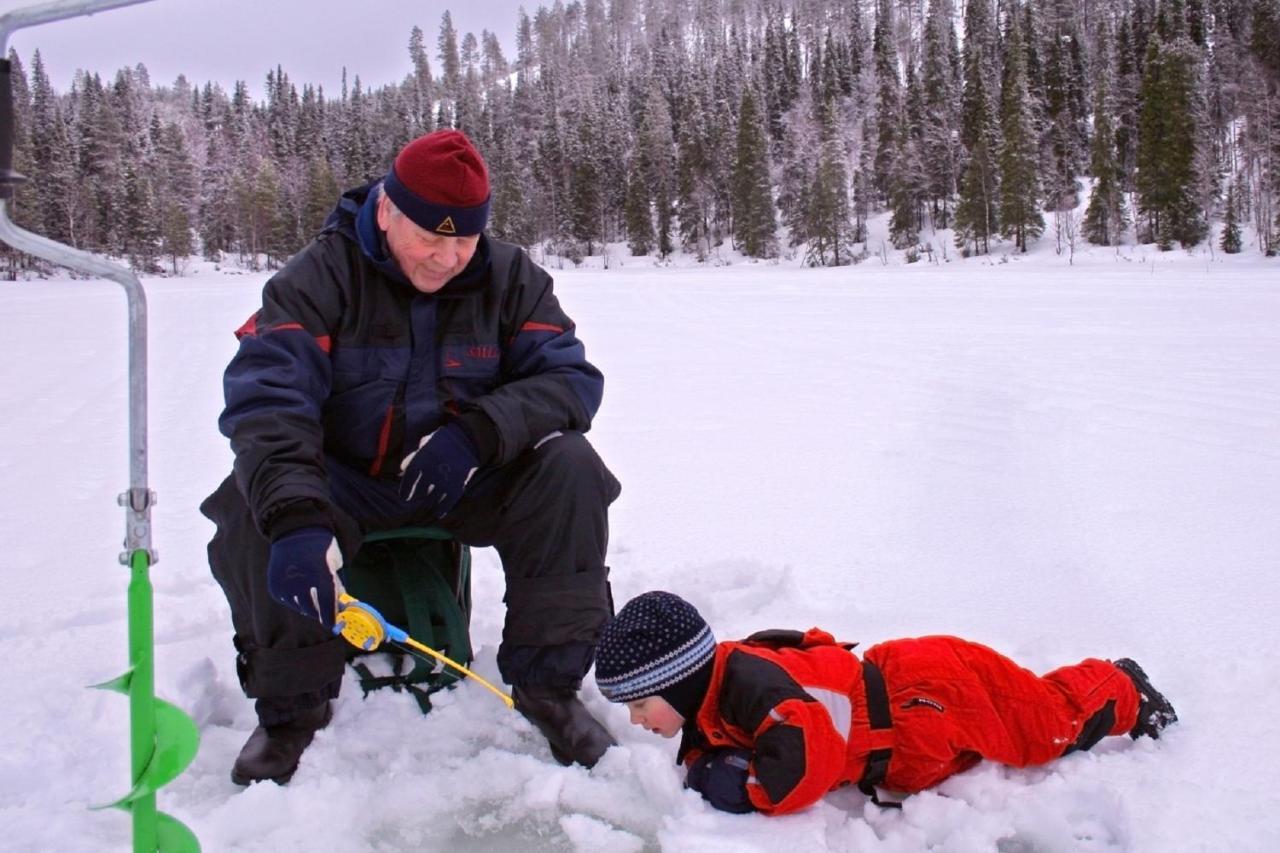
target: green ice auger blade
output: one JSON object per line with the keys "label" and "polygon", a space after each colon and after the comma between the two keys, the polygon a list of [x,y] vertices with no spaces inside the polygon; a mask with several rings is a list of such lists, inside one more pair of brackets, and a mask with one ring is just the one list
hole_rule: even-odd
{"label": "green ice auger blade", "polygon": [[[182,710],[164,700],[154,699],[155,734],[153,755],[140,776],[134,780],[134,787],[126,794],[114,802],[90,807],[97,810],[114,807],[127,808],[128,804],[146,795],[153,794],[181,774],[194,758],[199,746],[199,732],[193,720]],[[98,687],[124,693],[128,690],[118,690],[112,682]]]}
{"label": "green ice auger blade", "polygon": [[157,832],[158,850],[162,853],[200,853],[201,848],[196,836],[187,826],[166,813],[157,812]]}
{"label": "green ice auger blade", "polygon": [[198,749],[199,733],[194,721],[179,708],[154,696],[153,590],[148,576],[149,554],[141,549],[133,552],[130,559],[131,577],[128,594],[130,669],[122,675],[97,687],[127,695],[130,699],[132,787],[128,793],[114,802],[96,808],[117,807],[132,813],[134,853],[199,853],[200,847],[195,835],[183,823],[156,809],[156,791],[179,775],[192,761]]}

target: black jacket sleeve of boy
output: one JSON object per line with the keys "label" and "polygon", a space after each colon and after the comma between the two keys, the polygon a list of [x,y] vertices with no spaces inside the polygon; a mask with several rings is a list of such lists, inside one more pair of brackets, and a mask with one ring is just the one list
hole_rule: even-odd
{"label": "black jacket sleeve of boy", "polygon": [[847,749],[843,733],[837,731],[826,708],[791,675],[784,665],[750,649],[739,649],[728,655],[720,698],[721,717],[752,737],[754,779],[749,779],[747,790],[753,806],[767,814],[785,814],[811,806],[840,781]]}
{"label": "black jacket sleeve of boy", "polygon": [[[775,707],[788,700],[815,701],[781,666],[747,653],[736,651],[728,656],[720,700],[720,711],[726,721],[752,734],[759,731]],[[806,771],[805,733],[801,727],[778,722],[756,737],[754,758],[756,780],[773,804],[780,803],[802,780]]]}

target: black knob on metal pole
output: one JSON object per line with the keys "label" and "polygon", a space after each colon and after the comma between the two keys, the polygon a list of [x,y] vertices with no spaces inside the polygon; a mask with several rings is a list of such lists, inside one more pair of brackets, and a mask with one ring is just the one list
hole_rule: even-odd
{"label": "black knob on metal pole", "polygon": [[0,199],[7,201],[12,199],[15,186],[25,181],[25,177],[13,171],[13,154],[14,122],[11,77],[11,62],[6,58],[0,60]]}

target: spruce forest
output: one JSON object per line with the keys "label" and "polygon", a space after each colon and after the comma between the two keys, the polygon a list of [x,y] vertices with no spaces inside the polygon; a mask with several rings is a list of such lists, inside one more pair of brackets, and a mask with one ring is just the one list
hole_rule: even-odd
{"label": "spruce forest", "polygon": [[[847,265],[868,256],[868,217],[887,214],[890,243],[910,259],[937,248],[941,228],[963,255],[1025,250],[1035,240],[1078,236],[1094,244],[1155,243],[1162,249],[1200,245],[1221,222],[1215,249],[1280,252],[1280,0],[587,0],[556,4],[519,15],[515,54],[508,57],[492,32],[459,34],[445,11],[433,41],[418,26],[405,33],[405,76],[400,83],[370,89],[353,73],[336,93],[291,77],[278,65],[265,74],[264,101],[251,99],[246,83],[153,82],[142,64],[108,77],[81,70],[67,92],[55,92],[38,51],[13,61],[16,170],[28,177],[11,209],[18,224],[54,239],[126,259],[139,272],[179,272],[188,255],[257,268],[280,265],[319,229],[342,189],[382,176],[401,145],[429,129],[455,126],[472,136],[490,164],[493,188],[491,234],[577,261],[612,242],[661,259],[679,251],[705,260],[726,245],[752,258],[795,257],[814,265]],[[10,253],[2,256],[8,276],[43,271],[35,260]]]}

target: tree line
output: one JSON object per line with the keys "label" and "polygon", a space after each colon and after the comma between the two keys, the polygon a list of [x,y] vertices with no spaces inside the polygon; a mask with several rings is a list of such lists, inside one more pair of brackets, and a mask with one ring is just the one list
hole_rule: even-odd
{"label": "tree line", "polygon": [[[315,234],[342,189],[382,175],[403,143],[433,128],[458,127],[474,138],[490,165],[493,189],[491,231],[500,237],[577,259],[623,240],[634,254],[665,257],[680,249],[704,259],[726,244],[752,257],[771,258],[791,248],[813,264],[846,264],[867,256],[867,218],[887,211],[891,244],[915,257],[933,229],[951,229],[963,254],[986,254],[1002,239],[1021,251],[1044,233],[1049,210],[1060,242],[1064,225],[1092,243],[1151,242],[1163,249],[1199,244],[1221,220],[1221,247],[1240,252],[1245,222],[1267,256],[1280,251],[1280,0],[759,0],[559,0],[518,18],[515,58],[509,60],[492,32],[459,34],[445,11],[431,51],[419,27],[409,33],[405,78],[373,89],[344,74],[340,92],[293,81],[279,65],[266,74],[264,99],[253,100],[245,82],[154,85],[143,65],[119,70],[111,80],[80,70],[67,93],[55,92],[38,51],[26,65],[14,52],[15,168],[30,178],[13,203],[16,222],[55,239],[127,259],[139,271],[177,270],[186,256],[277,266]],[[34,262],[9,254],[11,274]]]}

